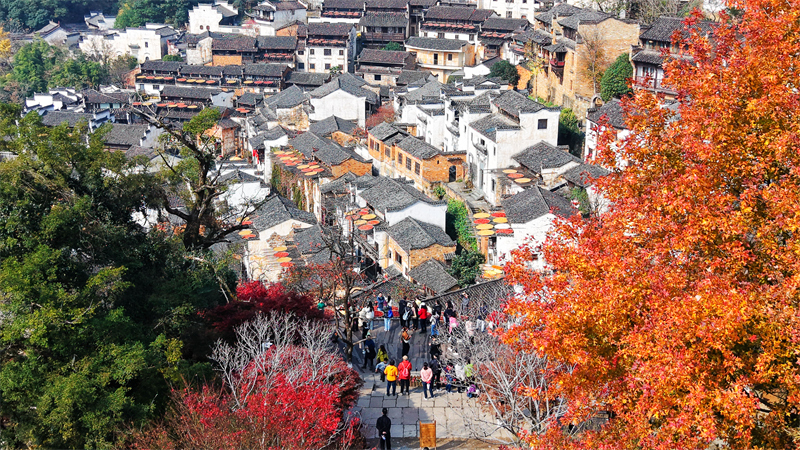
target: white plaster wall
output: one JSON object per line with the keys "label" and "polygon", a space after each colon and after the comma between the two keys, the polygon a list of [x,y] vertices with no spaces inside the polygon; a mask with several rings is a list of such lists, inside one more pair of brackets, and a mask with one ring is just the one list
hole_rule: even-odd
{"label": "white plaster wall", "polygon": [[[514,236],[498,235],[496,243],[496,260],[491,263],[497,264],[502,262],[504,257],[506,261],[510,258],[510,252],[515,249],[526,243],[530,243],[533,248],[544,243],[548,233],[553,229],[553,223],[556,216],[548,213],[525,224],[520,224],[512,223],[511,227],[514,231]],[[540,254],[539,260],[533,263],[535,269],[540,269],[544,268],[544,260]]]}
{"label": "white plaster wall", "polygon": [[194,34],[199,34],[208,31],[215,32],[219,31],[219,25],[224,16],[217,11],[216,7],[212,4],[199,4],[189,11],[189,33]]}
{"label": "white plaster wall", "polygon": [[358,97],[339,89],[324,97],[320,98],[311,97],[311,103],[314,108],[314,112],[310,114],[310,119],[316,121],[322,120],[334,115],[346,120],[355,120],[361,128],[365,126],[366,112],[366,97]]}
{"label": "white plaster wall", "polygon": [[437,205],[433,205],[423,202],[418,202],[402,210],[386,212],[384,219],[389,226],[393,225],[409,217],[413,218],[417,220],[435,225],[445,231],[445,219],[447,204]]}

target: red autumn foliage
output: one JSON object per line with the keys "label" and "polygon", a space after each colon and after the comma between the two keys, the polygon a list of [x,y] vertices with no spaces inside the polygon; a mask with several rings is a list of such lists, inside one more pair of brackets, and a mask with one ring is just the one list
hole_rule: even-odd
{"label": "red autumn foliage", "polygon": [[242,406],[236,409],[233,396],[225,388],[207,384],[198,389],[190,387],[172,390],[172,406],[164,422],[150,429],[134,433],[131,446],[137,449],[174,449],[191,448],[214,449],[292,449],[351,448],[360,444],[359,421],[346,416],[345,411],[356,402],[361,384],[358,374],[347,366],[342,359],[332,355],[333,363],[326,368],[327,374],[314,376],[306,361],[309,357],[307,348],[291,347],[282,352],[276,360],[265,354],[265,361],[275,361],[266,366],[267,373],[246,373],[241,376],[254,376],[255,386],[249,394],[243,389],[253,385],[243,384],[239,397]]}
{"label": "red autumn foliage", "polygon": [[227,340],[231,340],[233,336],[233,329],[237,326],[252,319],[258,314],[272,312],[290,313],[300,318],[315,320],[323,318],[324,313],[318,309],[315,300],[309,295],[290,290],[280,283],[266,285],[258,281],[253,281],[239,285],[237,289],[237,295],[239,299],[200,313],[213,329]]}
{"label": "red autumn foliage", "polygon": [[384,122],[395,122],[395,112],[392,103],[388,103],[378,108],[378,110],[365,120],[365,125],[367,129],[369,129],[380,124]]}
{"label": "red autumn foliage", "polygon": [[[563,423],[580,423],[604,410],[613,417],[599,430],[588,430],[575,439],[566,437],[558,426],[530,439],[536,449],[763,449],[796,448],[800,443],[797,413],[800,408],[800,231],[800,98],[797,63],[800,52],[800,0],[730,0],[726,5],[738,11],[733,18],[723,13],[709,40],[697,17],[688,18],[684,41],[674,47],[686,50],[683,58],[667,58],[664,83],[678,93],[677,111],[664,107],[662,100],[647,91],[638,91],[634,100],[623,101],[630,135],[615,143],[616,131],[602,136],[600,154],[615,171],[594,183],[611,207],[585,222],[579,218],[559,223],[543,251],[551,272],[536,273],[529,271],[530,249],[514,251],[514,261],[506,267],[510,279],[524,288],[525,296],[512,302],[509,312],[522,320],[507,336],[508,342],[538,351],[573,368],[557,375],[553,391],[570,399],[570,410]],[[627,167],[613,167],[614,159],[627,161]]]}

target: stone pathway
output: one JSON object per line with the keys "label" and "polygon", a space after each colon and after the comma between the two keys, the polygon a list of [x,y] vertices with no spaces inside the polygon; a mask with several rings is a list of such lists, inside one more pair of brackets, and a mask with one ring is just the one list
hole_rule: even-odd
{"label": "stone pathway", "polygon": [[[468,399],[465,393],[446,393],[443,389],[434,392],[434,399],[424,399],[422,387],[411,387],[411,395],[386,396],[386,383],[380,381],[380,375],[360,369],[363,361],[360,349],[356,349],[354,362],[360,370],[365,383],[358,402],[354,410],[360,412],[364,426],[363,431],[371,447],[377,446],[377,431],[374,426],[384,407],[389,409],[388,415],[392,422],[392,431],[393,443],[395,438],[419,438],[419,422],[429,423],[435,421],[437,440],[457,438],[462,439],[479,439],[489,442],[501,441],[508,436],[504,430],[497,430],[493,417],[482,409],[476,399]],[[391,359],[400,360],[401,349],[399,336],[401,328],[398,321],[394,320],[391,330],[387,333],[383,329],[383,321],[375,320],[372,334],[377,346],[385,344]],[[429,336],[418,332],[412,334],[411,349],[409,354],[413,369],[412,373],[416,376],[424,361],[428,361],[428,350]],[[448,448],[492,448],[483,446],[477,441],[471,441],[463,446],[448,446]],[[418,440],[403,439],[407,444],[416,443],[408,446],[399,446],[395,444],[392,448],[418,448]]]}

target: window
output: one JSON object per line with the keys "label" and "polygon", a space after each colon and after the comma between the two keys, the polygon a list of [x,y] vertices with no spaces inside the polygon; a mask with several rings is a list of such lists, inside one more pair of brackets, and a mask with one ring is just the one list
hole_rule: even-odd
{"label": "window", "polygon": [[415,162],[415,166],[414,170],[417,175],[421,174],[420,173],[420,166],[419,162]]}
{"label": "window", "polygon": [[411,162],[410,158],[406,158],[406,169],[410,171],[412,167],[412,160]]}
{"label": "window", "polygon": [[139,84],[139,90],[143,90],[145,89],[145,85],[143,84]]}
{"label": "window", "polygon": [[382,80],[382,76],[377,74],[375,75],[374,76],[374,81],[380,81]]}
{"label": "window", "polygon": [[344,50],[339,50],[339,56],[344,56]]}
{"label": "window", "polygon": [[495,179],[492,179],[491,186],[492,193],[493,192],[495,192],[496,188],[496,183]]}
{"label": "window", "polygon": [[538,129],[543,130],[543,129],[547,129],[547,119],[539,119],[538,122]]}
{"label": "window", "polygon": [[394,258],[397,263],[401,265],[402,265],[402,256],[398,253],[400,252],[394,252]]}
{"label": "window", "polygon": [[510,11],[509,10],[506,14],[506,18],[512,18],[512,14],[514,14]]}
{"label": "window", "polygon": [[160,85],[153,85],[153,87],[155,90],[159,90],[160,89]]}
{"label": "window", "polygon": [[323,52],[324,52],[324,56],[330,56],[331,54],[331,49],[324,49]]}
{"label": "window", "polygon": [[310,63],[309,66],[310,69],[313,70],[315,69],[315,65],[314,63]]}
{"label": "window", "polygon": [[315,53],[314,49],[309,49],[309,53],[310,55],[314,55]]}
{"label": "window", "polygon": [[144,44],[145,48],[148,48],[149,46],[149,42],[145,42]]}
{"label": "window", "polygon": [[403,158],[402,154],[398,153],[397,158],[397,160],[398,164],[402,164]]}
{"label": "window", "polygon": [[297,63],[297,68],[300,70],[304,70],[305,66],[304,63],[300,62]]}
{"label": "window", "polygon": [[469,34],[468,39],[469,37],[469,41],[473,41],[475,37],[475,35],[473,34]]}
{"label": "window", "polygon": [[329,63],[325,63],[325,70],[329,70],[331,68],[331,64]]}
{"label": "window", "polygon": [[299,55],[304,55],[304,50],[298,50],[297,53]]}
{"label": "window", "polygon": [[452,54],[448,54],[447,56],[447,60],[450,61],[452,61],[453,57],[453,55]]}
{"label": "window", "polygon": [[385,156],[389,158],[391,157],[391,148],[387,146],[386,148],[385,146]]}
{"label": "window", "polygon": [[438,33],[437,37],[440,38],[444,38],[444,33]]}
{"label": "window", "polygon": [[480,144],[485,146],[485,140],[481,138],[480,140]]}

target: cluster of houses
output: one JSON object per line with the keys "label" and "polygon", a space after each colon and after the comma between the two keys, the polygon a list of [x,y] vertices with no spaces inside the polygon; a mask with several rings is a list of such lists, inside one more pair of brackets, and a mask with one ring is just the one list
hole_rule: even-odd
{"label": "cluster of houses", "polygon": [[[88,31],[73,35],[53,23],[38,34],[93,55],[132,55],[140,62],[126,86],[79,91],[61,87],[26,99],[25,112],[37,112],[46,126],[87,124],[92,130],[110,122],[105,146],[134,158],[145,155],[156,165],[161,158],[158,141],[162,130],[143,121],[135,112],[146,109],[168,126],[180,127],[206,108],[218,108],[221,120],[207,133],[215,139],[221,179],[230,187],[224,199],[250,228],[231,238],[239,247],[243,271],[248,278],[276,281],[287,267],[328,262],[331,224],[356,245],[359,269],[378,278],[415,283],[430,295],[445,295],[460,288],[447,269],[460,249],[447,225],[447,197],[464,203],[471,226],[468,237],[485,257],[482,280],[497,279],[510,252],[524,243],[541,244],[557,219],[603,209],[604,201],[593,187],[593,181],[609,173],[597,164],[597,136],[603,126],[614,127],[620,140],[627,134],[619,101],[602,102],[585,68],[594,48],[610,59],[629,52],[636,88],[652,90],[671,100],[677,94],[663,84],[663,63],[666,57],[682,57],[670,38],[684,27],[679,19],[665,17],[646,27],[620,17],[564,3],[549,5],[533,0],[481,0],[478,4],[429,0],[324,0],[317,3],[266,0],[243,12],[225,1],[196,5],[190,12],[186,33],[161,24],[116,31],[113,18],[95,12],[85,18]],[[587,137],[581,150],[559,145],[559,119],[562,108],[572,108],[584,122]],[[508,60],[521,76],[517,86],[490,75],[493,65]],[[395,111],[388,121],[370,119],[381,108]],[[545,261],[534,251],[532,269],[545,269]],[[168,53],[182,56],[182,62],[162,60]]]}

